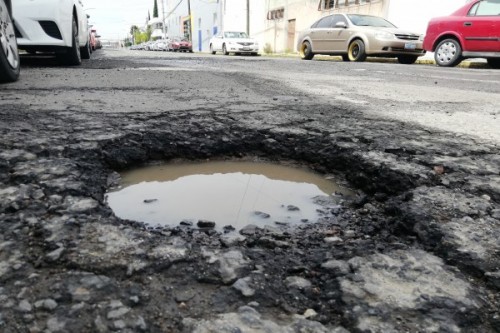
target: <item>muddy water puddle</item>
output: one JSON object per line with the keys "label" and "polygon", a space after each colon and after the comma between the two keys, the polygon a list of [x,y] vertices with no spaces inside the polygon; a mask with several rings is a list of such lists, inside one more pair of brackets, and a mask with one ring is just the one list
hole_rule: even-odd
{"label": "muddy water puddle", "polygon": [[107,202],[118,217],[147,223],[153,226],[175,226],[180,224],[197,226],[199,221],[215,222],[215,228],[221,231],[224,226],[231,226],[238,230],[249,224],[254,224],[261,227],[268,225],[314,222],[320,217],[318,210],[324,207],[316,203],[315,198],[328,196],[334,193],[352,194],[351,192],[322,175],[304,169],[268,163],[218,161],[214,162],[176,163],[149,166],[123,173],[120,187],[107,193]]}

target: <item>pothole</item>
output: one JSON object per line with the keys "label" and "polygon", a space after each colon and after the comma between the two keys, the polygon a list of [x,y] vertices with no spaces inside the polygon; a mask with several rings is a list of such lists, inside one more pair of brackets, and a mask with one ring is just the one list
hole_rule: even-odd
{"label": "pothole", "polygon": [[107,202],[119,218],[143,222],[153,226],[166,226],[171,227],[179,225],[214,228],[218,230],[238,230],[250,224],[262,227],[270,225],[294,225],[315,222],[325,214],[325,205],[332,207],[341,203],[343,196],[354,194],[346,188],[339,185],[332,179],[303,168],[268,163],[241,161],[213,161],[191,163],[181,162],[149,166],[121,173],[120,187],[110,190],[107,194]]}

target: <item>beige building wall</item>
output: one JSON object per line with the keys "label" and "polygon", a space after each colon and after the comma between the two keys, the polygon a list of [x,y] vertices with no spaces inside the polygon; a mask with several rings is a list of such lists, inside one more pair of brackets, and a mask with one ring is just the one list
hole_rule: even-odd
{"label": "beige building wall", "polygon": [[[263,27],[264,43],[274,52],[280,53],[297,51],[296,46],[299,33],[310,26],[321,17],[335,13],[354,13],[374,15],[384,17],[399,27],[424,34],[429,20],[434,17],[449,15],[470,0],[344,0],[335,0],[336,5],[333,9],[318,10],[320,4],[329,0],[261,0],[257,2],[265,1],[267,15],[281,8],[284,8],[283,17],[271,20],[264,16],[265,20]],[[294,40],[291,44],[292,34]],[[294,20],[294,26],[290,24]],[[294,28],[296,33],[290,30]]]}
{"label": "beige building wall", "polygon": [[[387,16],[389,0],[372,0],[367,3],[359,4],[355,1],[351,0],[347,2],[342,1],[344,5],[336,8],[324,10],[319,10],[320,6],[320,0],[266,0],[266,21],[263,28],[265,37],[264,42],[271,51],[278,53],[296,51],[297,38],[301,31],[307,28],[320,18],[335,12],[346,12],[376,15],[385,17]],[[284,8],[283,17],[273,19],[269,19],[269,14]],[[346,7],[345,4],[352,4]]]}

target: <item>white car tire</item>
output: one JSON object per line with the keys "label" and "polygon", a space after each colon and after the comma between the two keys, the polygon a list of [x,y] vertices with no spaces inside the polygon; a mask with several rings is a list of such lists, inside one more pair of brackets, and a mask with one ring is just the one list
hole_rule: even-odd
{"label": "white car tire", "polygon": [[20,71],[20,62],[16,39],[12,20],[7,5],[4,0],[0,0],[0,82],[12,82],[18,79]]}
{"label": "white car tire", "polygon": [[64,53],[58,54],[58,58],[60,62],[66,65],[73,66],[77,66],[81,64],[81,57],[79,41],[78,31],[76,19],[77,18],[73,17],[72,32],[72,46],[67,48]]}

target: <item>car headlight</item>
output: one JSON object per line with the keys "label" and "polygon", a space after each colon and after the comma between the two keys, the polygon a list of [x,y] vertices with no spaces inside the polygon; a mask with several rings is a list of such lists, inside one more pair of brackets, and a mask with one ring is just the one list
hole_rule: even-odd
{"label": "car headlight", "polygon": [[423,34],[421,34],[419,38],[419,41],[424,41],[425,35]]}
{"label": "car headlight", "polygon": [[376,38],[379,39],[385,39],[383,40],[390,39],[395,39],[395,35],[391,33],[387,32],[376,32],[375,35]]}

